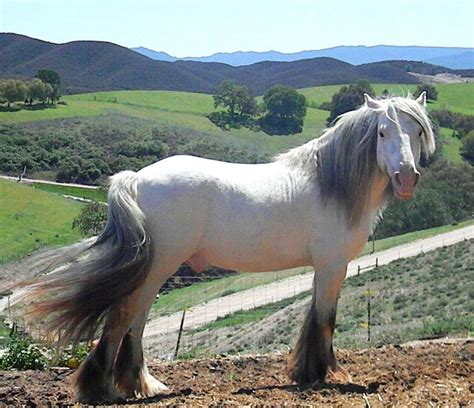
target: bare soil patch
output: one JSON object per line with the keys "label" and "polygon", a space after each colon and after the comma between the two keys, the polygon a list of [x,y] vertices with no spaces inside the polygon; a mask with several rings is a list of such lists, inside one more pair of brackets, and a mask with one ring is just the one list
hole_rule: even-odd
{"label": "bare soil patch", "polygon": [[418,79],[425,83],[432,84],[444,84],[463,83],[470,82],[474,81],[474,78],[470,77],[462,77],[458,75],[449,73],[442,73],[434,75],[428,75],[416,73],[409,73],[414,76]]}
{"label": "bare soil patch", "polygon": [[[358,351],[338,350],[337,354],[353,377],[353,384],[342,384],[332,383],[316,385],[312,388],[300,389],[289,381],[284,372],[288,355],[245,356],[185,361],[170,363],[154,361],[150,365],[150,370],[170,387],[170,392],[153,398],[127,401],[124,405],[143,405],[154,404],[163,406],[185,404],[190,406],[235,405],[302,405],[317,406],[327,404],[334,406],[434,406],[467,406],[473,402],[474,386],[469,382],[474,366],[473,360],[474,346],[472,338],[453,341],[418,342],[400,346],[388,346]],[[74,399],[70,382],[74,372],[67,369],[52,369],[48,371],[0,372],[0,405],[25,405],[74,404]]]}

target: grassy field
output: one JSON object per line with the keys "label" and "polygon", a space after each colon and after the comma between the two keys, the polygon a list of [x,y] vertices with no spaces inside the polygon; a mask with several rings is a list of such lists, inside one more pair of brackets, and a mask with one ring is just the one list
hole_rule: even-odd
{"label": "grassy field", "polygon": [[440,84],[435,86],[438,91],[438,100],[432,104],[432,109],[439,109],[443,108],[465,114],[474,114],[474,82],[468,82],[470,83],[448,84]]}
{"label": "grassy field", "polygon": [[[474,114],[474,82],[469,83],[447,84],[438,84],[435,86],[438,91],[438,100],[428,104],[428,109],[440,109],[445,108],[449,110],[466,114]],[[324,102],[330,102],[333,94],[340,89],[341,85],[332,85],[302,89],[298,90],[305,95],[310,102],[313,101],[317,104]],[[373,84],[372,86],[377,95],[380,95],[384,90],[388,90],[390,94],[398,96],[405,96],[409,93],[413,93],[416,89],[417,85],[396,84]]]}
{"label": "grassy field", "polygon": [[[364,274],[347,279],[342,288],[339,302],[334,343],[336,347],[351,348],[362,348],[387,344],[398,344],[413,340],[439,337],[449,335],[472,336],[474,329],[474,263],[474,242],[470,240],[446,247],[412,258],[396,261]],[[306,292],[285,300],[250,310],[237,312],[185,334],[184,341],[195,348],[186,350],[185,355],[210,354],[215,350],[219,353],[264,353],[276,350],[287,350],[296,340],[301,323],[310,300],[310,293]],[[369,297],[371,308],[371,340],[367,338],[367,306]],[[200,338],[195,336],[193,341],[188,338],[206,332],[203,345]]]}
{"label": "grassy field", "polygon": [[41,121],[48,121],[57,119],[86,117],[116,114],[128,116],[149,121],[151,126],[158,124],[181,127],[218,136],[245,148],[252,150],[262,151],[270,155],[275,154],[302,143],[320,134],[324,128],[327,112],[316,109],[308,109],[303,133],[290,136],[269,136],[262,132],[256,132],[246,129],[223,131],[218,128],[207,119],[206,115],[214,111],[212,95],[183,92],[159,91],[118,91],[114,92],[95,93],[67,96],[62,98],[66,104],[40,110],[20,110],[12,112],[0,112],[0,123],[17,123]]}
{"label": "grassy field", "polygon": [[[230,131],[222,131],[214,125],[207,119],[206,115],[214,111],[212,95],[164,91],[124,91],[115,93],[117,98],[115,103],[105,101],[112,97],[110,93],[106,93],[104,97],[101,92],[97,94],[94,102],[94,94],[77,95],[68,97],[68,103],[72,106],[77,103],[83,104],[89,104],[96,109],[103,109],[102,113],[117,112],[142,119],[189,128],[200,132],[204,132],[219,136],[235,142],[242,146],[263,151],[271,155],[275,154],[291,147],[296,146],[320,134],[325,126],[325,122],[328,112],[317,109],[308,109],[303,133],[289,136],[269,136],[262,132],[255,132],[244,128]],[[87,100],[81,100],[87,96]]]}
{"label": "grassy field", "polygon": [[[399,245],[405,244],[420,239],[426,238],[458,229],[474,224],[474,220],[473,219],[454,225],[448,225],[417,231],[407,233],[402,235],[381,239],[375,241],[375,251],[382,251],[393,247]],[[373,247],[372,242],[368,242],[361,254],[361,256],[371,253]]]}
{"label": "grassy field", "polygon": [[284,271],[257,273],[239,273],[221,278],[203,278],[202,282],[195,283],[190,286],[173,290],[167,293],[162,294],[152,307],[151,316],[165,315],[176,312],[213,299],[274,282],[289,277],[308,272],[312,269],[308,268],[296,268]]}
{"label": "grassy field", "polygon": [[[255,132],[245,129],[233,130],[229,132],[223,132],[212,124],[205,116],[214,110],[212,95],[184,92],[160,91],[116,91],[112,92],[102,92],[68,96],[62,98],[66,104],[40,110],[19,110],[15,112],[0,112],[0,123],[11,122],[15,123],[41,121],[75,117],[85,117],[112,114],[119,114],[148,120],[153,122],[179,126],[202,132],[220,135],[225,138],[234,140],[244,146],[251,146],[265,150],[271,155],[303,142],[318,135],[324,127],[328,112],[309,107],[303,132],[298,135],[288,136],[269,136],[261,132]],[[439,92],[439,100],[429,104],[430,109],[448,108],[459,112],[472,114],[474,110],[474,82],[464,84],[441,84],[436,86]],[[341,86],[335,85],[300,89],[310,102],[320,103],[330,101],[332,96]],[[396,95],[404,95],[415,90],[416,85],[380,84],[373,84],[374,89],[378,95],[385,89]]]}
{"label": "grassy field", "polygon": [[82,204],[46,192],[40,191],[28,186],[18,184],[12,181],[0,180],[0,224],[1,228],[0,241],[0,264],[20,258],[39,248],[47,246],[59,246],[69,244],[77,241],[82,237],[78,231],[72,229],[72,221],[79,214]]}
{"label": "grassy field", "polygon": [[456,137],[452,136],[454,130],[446,128],[440,128],[440,133],[443,139],[443,156],[448,160],[456,164],[463,163],[464,161],[460,153],[460,150],[462,146],[462,141]]}
{"label": "grassy field", "polygon": [[[184,288],[174,290],[168,293],[162,294],[152,307],[151,316],[164,315],[176,312],[213,299],[283,279],[312,271],[312,267],[305,267],[275,272],[251,273],[240,273],[217,279],[215,278],[203,278],[203,281]],[[405,234],[399,236],[376,240],[375,245],[376,252],[388,249],[392,247],[453,230],[459,228],[474,224],[474,219],[457,225],[449,225]],[[368,242],[361,255],[367,254],[372,251],[372,243]]]}
{"label": "grassy field", "polygon": [[[205,116],[214,110],[212,95],[186,92],[158,91],[112,91],[63,96],[64,103],[50,108],[35,110],[20,110],[12,112],[0,112],[0,124],[5,123],[43,122],[67,118],[81,120],[96,118],[98,128],[103,125],[105,118],[113,118],[119,116],[142,121],[140,127],[148,127],[147,133],[154,127],[159,126],[175,127],[178,134],[191,131],[206,135],[208,140],[218,139],[220,144],[250,152],[254,152],[256,155],[269,157],[305,142],[319,135],[325,127],[329,112],[308,107],[303,133],[289,136],[269,136],[262,132],[256,132],[246,129],[223,131],[216,127]],[[463,113],[474,113],[474,83],[462,84],[437,85],[439,100],[428,105],[430,109],[448,108]],[[309,102],[318,104],[331,100],[332,95],[340,89],[340,85],[309,88],[299,90],[307,97]],[[386,89],[394,95],[404,95],[415,90],[416,85],[380,84],[373,84],[375,91],[379,94]],[[456,162],[462,160],[458,153],[460,143],[447,137],[445,151],[449,160]],[[127,132],[134,133],[133,127]]]}
{"label": "grassy field", "polygon": [[101,202],[107,202],[107,196],[105,190],[99,189],[95,189],[76,187],[59,185],[40,183],[34,183],[33,186],[36,190],[46,191],[47,192],[62,196],[65,195]]}
{"label": "grassy field", "polygon": [[367,342],[366,338],[367,308],[367,296],[371,297],[372,328],[371,344],[401,342],[414,339],[435,337],[457,332],[472,333],[474,329],[474,285],[474,242],[470,240],[409,259],[395,261],[372,272],[348,279],[345,285],[339,306],[339,317],[337,327],[337,344],[343,347],[364,346]]}

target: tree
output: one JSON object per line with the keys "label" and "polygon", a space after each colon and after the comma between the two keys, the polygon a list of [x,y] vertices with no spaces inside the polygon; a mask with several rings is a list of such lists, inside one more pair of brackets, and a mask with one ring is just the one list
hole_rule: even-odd
{"label": "tree", "polygon": [[434,86],[429,84],[421,84],[417,86],[417,87],[414,94],[414,97],[417,98],[421,95],[422,92],[426,92],[426,96],[427,100],[437,100],[438,94],[438,92]]}
{"label": "tree", "polygon": [[19,80],[14,80],[10,80],[4,81],[1,88],[2,96],[7,102],[9,107],[11,103],[19,101],[23,101],[25,99],[26,91],[26,86],[24,82]]}
{"label": "tree", "polygon": [[474,167],[465,164],[457,165],[448,162],[441,158],[425,170],[417,192],[413,200],[390,200],[387,208],[383,214],[383,218],[377,226],[376,234],[378,238],[402,234],[408,232],[459,222],[471,216],[474,211]]}
{"label": "tree", "polygon": [[355,85],[356,85],[360,88],[366,92],[364,93],[370,94],[371,96],[375,94],[375,93],[369,81],[365,79],[360,79],[356,81]]}
{"label": "tree", "polygon": [[461,154],[462,157],[472,165],[474,165],[474,130],[471,130],[462,140],[462,146],[460,150]]}
{"label": "tree", "polygon": [[341,87],[339,91],[332,96],[330,116],[327,121],[328,123],[332,123],[338,116],[349,111],[356,109],[364,103],[364,93],[374,96],[375,93],[370,85],[367,81],[358,81],[357,83]]}
{"label": "tree", "polygon": [[224,112],[213,112],[208,117],[213,123],[222,128],[227,130],[231,128],[240,128],[241,126],[252,127],[254,121],[253,117],[258,113],[258,106],[254,97],[246,86],[237,85],[234,81],[226,80],[221,83],[217,94],[213,96],[215,109],[221,106],[227,110]]}
{"label": "tree", "polygon": [[46,90],[45,83],[41,80],[36,78],[29,82],[27,86],[27,96],[33,100],[45,101],[46,97]]}
{"label": "tree", "polygon": [[85,205],[81,211],[78,217],[73,220],[73,228],[79,229],[80,232],[86,236],[91,236],[98,235],[102,231],[105,226],[107,218],[107,206],[103,203],[96,202],[92,202]]}
{"label": "tree", "polygon": [[45,83],[49,83],[50,85],[55,86],[55,85],[60,86],[60,77],[58,73],[57,72],[50,69],[40,69],[35,77],[41,80]]}
{"label": "tree", "polygon": [[59,100],[60,96],[61,96],[60,91],[60,77],[57,72],[50,69],[43,69],[38,71],[36,78],[42,80],[45,84],[49,84],[52,88],[49,93],[48,97],[53,104],[55,100]]}
{"label": "tree", "polygon": [[436,122],[439,126],[455,130],[455,136],[461,139],[466,135],[472,130],[474,130],[474,115],[467,115],[456,112],[450,111],[446,109],[439,110],[434,110],[429,113],[434,122]]}
{"label": "tree", "polygon": [[44,102],[48,100],[48,99],[52,101],[54,100],[55,95],[55,91],[52,85],[48,83],[46,83],[44,84],[45,88],[44,99],[42,102]]}
{"label": "tree", "polygon": [[305,96],[298,93],[295,89],[288,86],[280,85],[276,85],[267,92],[263,98],[264,116],[259,121],[260,126],[263,131],[272,135],[285,135],[299,133],[302,131],[304,120],[307,110],[307,102]]}

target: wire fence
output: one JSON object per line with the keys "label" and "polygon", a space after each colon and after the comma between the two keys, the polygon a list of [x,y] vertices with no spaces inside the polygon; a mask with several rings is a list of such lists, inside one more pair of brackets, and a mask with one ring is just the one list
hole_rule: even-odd
{"label": "wire fence", "polygon": [[[294,270],[289,277],[285,271],[272,276],[272,283],[262,284],[260,274],[246,274],[220,280],[225,283],[216,293],[203,285],[183,294],[187,304],[179,310],[155,308],[145,331],[145,342],[155,356],[170,359],[177,356],[186,357],[247,351],[266,351],[289,348],[298,335],[298,330],[310,301],[314,274],[304,270]],[[408,301],[410,290],[402,287],[396,288],[385,287],[380,291],[377,284],[366,278],[351,297],[353,312],[350,317],[350,322],[343,320],[337,329],[341,345],[365,346],[380,343],[390,339],[397,340],[410,339],[410,330],[416,328],[420,333],[420,321],[412,322],[423,317],[424,311],[411,306],[407,315],[398,315],[396,310],[403,309],[406,303],[417,303],[417,293],[413,294],[413,301]],[[444,247],[460,240],[467,240],[473,236],[472,231],[463,234],[462,239],[448,236],[440,240],[425,240],[416,245],[408,245],[387,250],[375,256],[366,256],[351,263],[348,269],[348,276],[360,276],[373,269],[409,255],[422,254],[438,247]],[[168,297],[172,293],[161,296],[157,306]],[[344,338],[350,331],[353,341]],[[204,279],[210,286],[215,279]],[[418,335],[430,335],[428,330]]]}
{"label": "wire fence", "polygon": [[[287,351],[296,339],[303,319],[310,302],[314,276],[310,268],[300,268],[292,270],[266,273],[244,274],[239,273],[222,276],[180,277],[184,282],[179,289],[160,294],[152,308],[144,335],[145,346],[152,356],[169,360],[181,358],[245,352]],[[473,238],[474,231],[470,230],[460,236],[423,240],[418,245],[408,244],[357,259],[349,265],[347,275],[355,277],[348,296],[341,296],[335,340],[342,346],[365,346],[385,341],[388,335],[386,329],[390,325],[393,338],[398,336],[392,332],[399,326],[399,336],[405,338],[407,330],[415,327],[409,320],[422,317],[424,311],[411,308],[407,316],[398,316],[398,311],[402,310],[410,295],[409,288],[384,286],[382,291],[378,284],[370,279],[373,274],[367,272],[400,258],[430,251],[434,248]],[[17,331],[39,338],[43,335],[40,328],[26,323],[20,318],[15,317],[8,304],[6,309],[10,325],[15,325]],[[186,279],[193,280],[189,286]]]}
{"label": "wire fence", "polygon": [[[261,277],[249,277],[245,279],[245,284],[256,286],[242,290],[242,282],[233,278],[226,287],[227,295],[219,296],[215,293],[208,293],[209,298],[203,302],[193,303],[193,293],[188,293],[188,305],[181,310],[172,312],[168,309],[160,309],[153,311],[145,332],[145,342],[154,356],[166,359],[193,357],[241,352],[262,352],[274,350],[288,350],[295,339],[303,318],[310,303],[314,274],[303,272],[290,277],[281,276],[274,282],[258,286]],[[359,303],[367,307],[354,323],[359,329],[360,338],[365,336],[361,333],[366,332],[367,341],[371,341],[371,303],[378,300],[375,291],[370,289],[370,284],[366,284],[358,291]],[[373,265],[358,266],[356,276],[378,267],[378,258]],[[161,295],[156,304],[170,296],[172,293]],[[218,283],[219,279],[205,279],[207,284]]]}

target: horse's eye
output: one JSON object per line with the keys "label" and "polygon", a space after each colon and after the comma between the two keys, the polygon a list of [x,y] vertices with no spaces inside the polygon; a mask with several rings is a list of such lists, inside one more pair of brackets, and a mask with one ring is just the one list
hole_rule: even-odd
{"label": "horse's eye", "polygon": [[379,132],[379,135],[382,139],[385,135],[382,133],[384,132]]}
{"label": "horse's eye", "polygon": [[421,137],[423,135],[423,131],[420,131],[419,133],[419,137]]}

